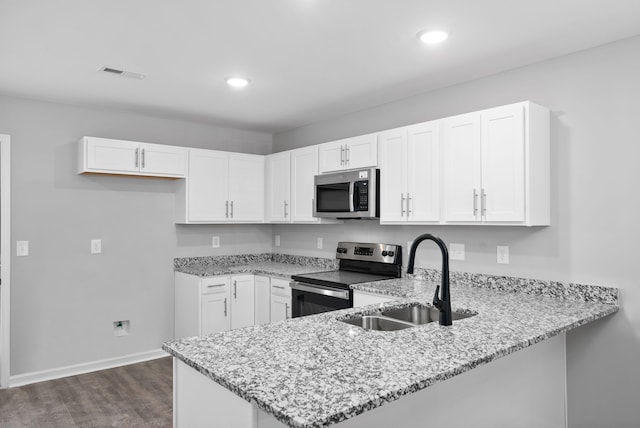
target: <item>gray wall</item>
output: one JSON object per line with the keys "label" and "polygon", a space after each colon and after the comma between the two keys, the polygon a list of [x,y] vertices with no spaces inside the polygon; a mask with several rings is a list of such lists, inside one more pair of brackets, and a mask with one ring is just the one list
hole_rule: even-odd
{"label": "gray wall", "polygon": [[[274,234],[280,234],[282,245],[276,251],[306,253],[330,256],[337,240],[358,240],[403,243],[423,232],[436,233],[446,241],[466,244],[466,261],[452,263],[452,269],[616,286],[622,293],[622,311],[613,316],[571,332],[567,340],[569,421],[571,427],[636,427],[640,420],[640,407],[636,404],[640,391],[640,296],[638,255],[640,198],[640,180],[638,132],[635,127],[640,117],[640,38],[634,38],[406,99],[329,121],[314,124],[274,136],[275,152],[524,100],[530,100],[552,108],[552,226],[539,228],[499,227],[407,227],[379,226],[372,222],[353,222],[340,226],[274,226]],[[439,257],[433,249],[419,252],[418,266],[439,266]],[[496,245],[510,246],[511,265],[496,264]],[[316,236],[323,236],[326,250],[314,250]]]}
{"label": "gray wall", "polygon": [[[93,109],[0,96],[0,132],[12,136],[12,249],[16,240],[30,240],[30,256],[12,258],[11,325],[11,374],[16,375],[158,349],[162,342],[173,337],[173,257],[270,251],[271,226],[196,226],[174,224],[174,197],[176,184],[174,180],[117,176],[76,174],[76,141],[87,135],[261,154],[271,153],[272,135],[146,115],[121,110]],[[124,319],[131,320],[131,334],[125,337],[114,337],[111,322]],[[103,254],[90,256],[90,239],[102,238]],[[221,248],[214,250],[210,246],[213,234],[221,237]]]}

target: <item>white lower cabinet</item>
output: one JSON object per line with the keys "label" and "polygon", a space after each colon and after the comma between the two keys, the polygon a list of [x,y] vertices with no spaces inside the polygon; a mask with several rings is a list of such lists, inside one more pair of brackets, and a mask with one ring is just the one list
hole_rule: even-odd
{"label": "white lower cabinet", "polygon": [[230,292],[231,296],[230,300],[231,320],[231,329],[234,329],[254,325],[255,319],[254,310],[255,306],[254,275],[241,275],[231,277],[231,281]]}
{"label": "white lower cabinet", "polygon": [[174,334],[176,338],[200,335],[283,320],[291,318],[291,291],[288,280],[263,276],[245,275],[199,277],[199,276],[175,272],[175,309]]}
{"label": "white lower cabinet", "polygon": [[254,291],[255,289],[254,319],[256,325],[268,324],[270,321],[270,278],[265,276],[255,276],[255,282]]}
{"label": "white lower cabinet", "polygon": [[271,298],[270,302],[271,322],[275,322],[285,320],[291,318],[291,294],[290,281],[276,278],[271,278]]}
{"label": "white lower cabinet", "polygon": [[225,331],[230,329],[228,281],[225,280],[224,287],[217,290],[209,294],[204,294],[201,296],[200,309],[200,328],[198,334],[203,335],[219,331]]}

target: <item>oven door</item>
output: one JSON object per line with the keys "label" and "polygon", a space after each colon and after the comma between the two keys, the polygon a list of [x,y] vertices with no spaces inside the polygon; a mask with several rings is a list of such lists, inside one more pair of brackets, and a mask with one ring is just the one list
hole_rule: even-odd
{"label": "oven door", "polygon": [[293,318],[353,307],[353,294],[352,290],[340,289],[310,284],[298,282],[292,282],[290,286],[292,290],[292,316]]}

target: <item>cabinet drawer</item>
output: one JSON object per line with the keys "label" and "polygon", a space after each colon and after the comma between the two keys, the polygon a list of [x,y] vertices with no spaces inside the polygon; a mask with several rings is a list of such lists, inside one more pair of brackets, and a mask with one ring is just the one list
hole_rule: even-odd
{"label": "cabinet drawer", "polygon": [[290,281],[282,279],[272,278],[271,281],[271,295],[277,295],[287,297],[291,297]]}
{"label": "cabinet drawer", "polygon": [[230,277],[208,277],[201,280],[200,289],[201,294],[206,294],[225,293],[229,291],[230,287]]}

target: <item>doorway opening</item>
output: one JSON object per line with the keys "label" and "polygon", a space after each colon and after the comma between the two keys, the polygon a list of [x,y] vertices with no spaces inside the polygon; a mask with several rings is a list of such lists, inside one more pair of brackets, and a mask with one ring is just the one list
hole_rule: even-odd
{"label": "doorway opening", "polygon": [[10,215],[10,204],[11,200],[10,195],[10,136],[0,134],[0,388],[8,387],[10,375],[10,262],[11,258]]}

